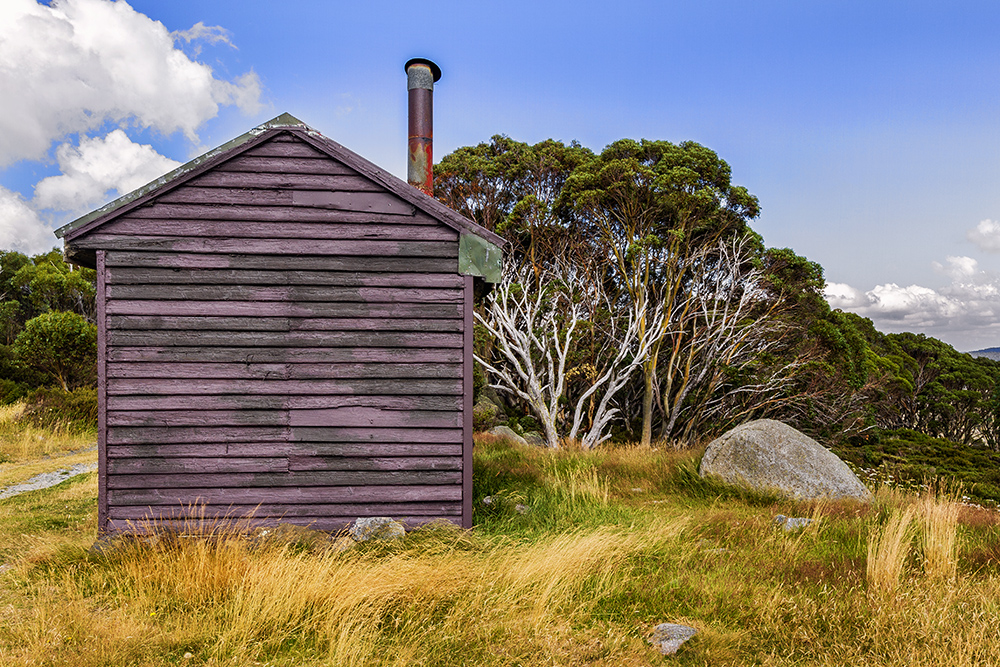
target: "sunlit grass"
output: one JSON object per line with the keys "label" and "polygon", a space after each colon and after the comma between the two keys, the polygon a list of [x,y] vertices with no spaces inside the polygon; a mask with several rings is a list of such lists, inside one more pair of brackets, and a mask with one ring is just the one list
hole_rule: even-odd
{"label": "sunlit grass", "polygon": [[30,461],[45,456],[60,455],[92,447],[96,442],[96,432],[60,423],[52,427],[39,427],[26,422],[22,417],[25,410],[24,403],[19,402],[10,405],[0,406],[0,462],[21,462]]}
{"label": "sunlit grass", "polygon": [[[444,525],[412,532],[399,543],[364,545],[344,552],[309,541],[258,540],[222,529],[206,540],[193,532],[122,541],[99,556],[85,551],[93,539],[96,478],[91,474],[55,488],[0,501],[0,559],[8,565],[0,576],[0,664],[145,665],[876,665],[1000,665],[1000,514],[958,506],[951,495],[934,492],[919,496],[882,488],[871,505],[845,502],[798,503],[726,489],[696,477],[698,453],[627,447],[587,453],[513,447],[494,439],[476,439],[476,528],[468,532]],[[684,622],[700,631],[675,657],[663,658],[645,641],[649,631],[659,622]],[[772,521],[776,513],[813,518],[804,529],[787,533]]]}

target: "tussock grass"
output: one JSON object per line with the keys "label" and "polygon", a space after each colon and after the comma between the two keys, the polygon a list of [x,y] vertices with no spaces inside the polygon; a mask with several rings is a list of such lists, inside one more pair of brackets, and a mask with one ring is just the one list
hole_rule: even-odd
{"label": "tussock grass", "polygon": [[[440,524],[412,532],[399,543],[365,545],[342,552],[319,543],[250,539],[222,528],[207,536],[188,531],[126,540],[99,556],[85,551],[93,534],[94,476],[0,504],[0,555],[10,567],[0,574],[0,664],[147,665],[770,665],[1000,665],[1000,522],[993,513],[956,506],[953,494],[938,491],[919,496],[882,488],[871,505],[843,502],[800,503],[728,489],[697,478],[698,453],[638,447],[573,453],[516,447],[498,440],[476,440],[476,528],[469,532]],[[661,621],[694,625],[700,633],[671,658],[660,657],[646,642],[647,633]],[[787,533],[772,522],[776,513],[814,518],[805,529]],[[24,547],[6,548],[20,536],[28,536]],[[61,512],[76,521],[54,522]]]}
{"label": "tussock grass", "polygon": [[44,456],[60,455],[91,447],[96,443],[96,432],[82,429],[67,422],[57,422],[52,426],[43,427],[34,425],[23,419],[26,407],[22,401],[0,407],[0,462],[21,462],[34,460]]}

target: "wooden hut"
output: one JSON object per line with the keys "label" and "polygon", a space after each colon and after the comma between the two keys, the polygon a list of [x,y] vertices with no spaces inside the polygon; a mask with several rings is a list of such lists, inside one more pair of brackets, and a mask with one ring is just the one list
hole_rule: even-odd
{"label": "wooden hut", "polygon": [[440,518],[471,526],[472,412],[472,308],[474,276],[492,282],[499,277],[501,239],[286,113],[57,231],[69,261],[98,270],[99,531],[131,530],[141,521],[167,522],[202,513],[208,517],[250,517],[251,524],[287,522],[333,531],[364,516],[392,516],[414,526]]}

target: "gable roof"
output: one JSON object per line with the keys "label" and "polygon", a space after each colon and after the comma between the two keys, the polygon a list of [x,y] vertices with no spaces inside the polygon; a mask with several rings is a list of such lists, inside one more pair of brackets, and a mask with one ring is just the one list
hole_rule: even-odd
{"label": "gable roof", "polygon": [[120,215],[148,203],[156,197],[176,188],[218,165],[281,133],[289,133],[382,186],[388,191],[461,234],[459,260],[461,272],[485,277],[490,283],[499,279],[499,264],[502,254],[503,238],[477,224],[357,154],[318,132],[288,113],[283,113],[275,118],[220,146],[211,150],[151,182],[55,230],[55,234],[68,247],[72,240],[85,235]]}

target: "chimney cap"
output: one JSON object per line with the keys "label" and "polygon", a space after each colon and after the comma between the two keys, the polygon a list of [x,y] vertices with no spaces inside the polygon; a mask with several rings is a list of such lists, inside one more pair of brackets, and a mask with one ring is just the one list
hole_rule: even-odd
{"label": "chimney cap", "polygon": [[428,66],[431,71],[435,83],[440,80],[442,74],[439,66],[431,60],[424,58],[412,58],[405,63],[404,67],[404,71],[408,72],[409,68],[413,65],[419,64]]}

